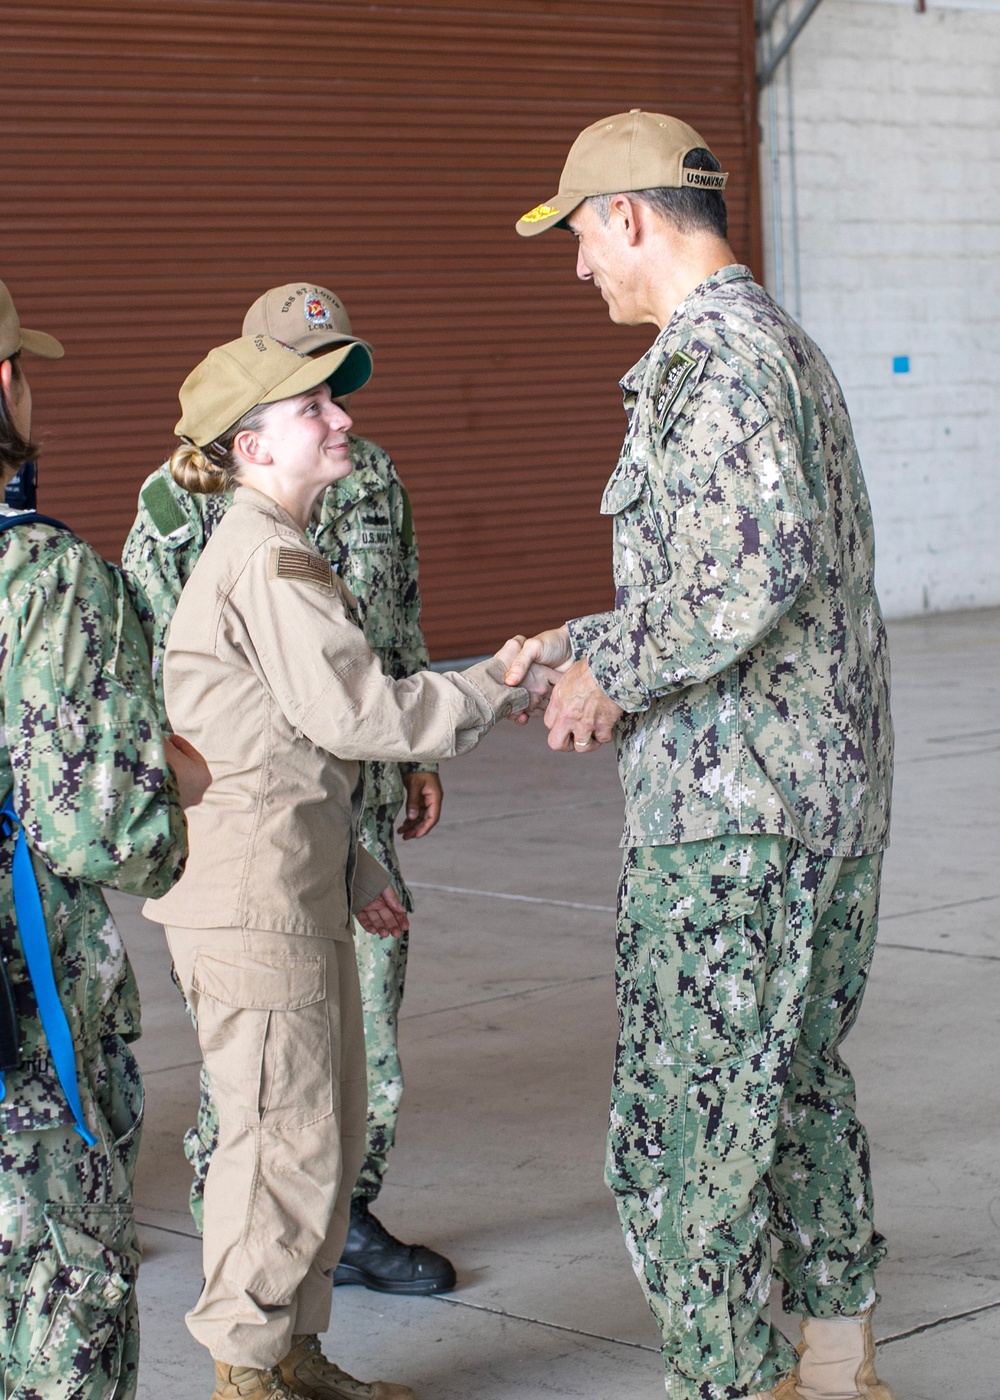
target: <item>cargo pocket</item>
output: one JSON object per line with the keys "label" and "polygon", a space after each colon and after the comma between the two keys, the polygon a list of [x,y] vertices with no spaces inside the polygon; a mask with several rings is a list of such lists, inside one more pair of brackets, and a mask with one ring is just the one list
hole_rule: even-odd
{"label": "cargo pocket", "polygon": [[134,1292],[140,1254],[130,1205],[49,1205],[44,1210],[46,1234],[35,1256],[24,1290],[11,1336],[4,1391],[9,1400],[72,1400],[76,1395],[113,1394],[124,1363],[136,1350],[129,1342],[129,1332],[137,1332]]}
{"label": "cargo pocket", "polygon": [[635,1004],[643,1009],[648,1023],[659,1028],[660,1054],[675,1062],[713,1066],[754,1053],[762,1046],[756,987],[763,971],[764,947],[748,930],[747,921],[758,901],[747,883],[729,874],[674,881],[652,872],[636,870],[629,875],[626,910],[637,944]]}
{"label": "cargo pocket", "polygon": [[224,955],[199,952],[195,961],[191,985],[196,999],[199,1040],[221,1117],[238,1113],[242,1127],[254,1127],[265,1118],[285,1128],[306,1125],[330,1116],[334,1110],[331,1040],[326,990],[326,965],[323,956],[287,956],[249,953]]}

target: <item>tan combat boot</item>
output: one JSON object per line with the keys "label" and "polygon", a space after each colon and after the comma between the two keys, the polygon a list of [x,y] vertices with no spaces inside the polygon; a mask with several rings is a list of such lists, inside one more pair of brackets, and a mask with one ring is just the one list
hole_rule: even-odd
{"label": "tan combat boot", "polygon": [[870,1312],[855,1318],[818,1319],[804,1318],[801,1325],[802,1339],[798,1369],[795,1378],[795,1393],[803,1400],[895,1400],[892,1389],[877,1378],[874,1368],[875,1349]]}
{"label": "tan combat boot", "polygon": [[284,1383],[278,1369],[259,1369],[242,1366],[234,1366],[215,1360],[215,1388],[211,1400],[295,1400],[295,1396]]}
{"label": "tan combat boot", "polygon": [[758,1392],[748,1400],[800,1400],[795,1385],[797,1372],[786,1377],[774,1388],[766,1392]]}
{"label": "tan combat boot", "polygon": [[407,1386],[385,1381],[364,1382],[355,1379],[325,1358],[321,1350],[317,1335],[294,1336],[292,1349],[279,1364],[280,1373],[290,1392],[296,1397],[304,1397],[308,1400],[416,1400],[415,1392]]}

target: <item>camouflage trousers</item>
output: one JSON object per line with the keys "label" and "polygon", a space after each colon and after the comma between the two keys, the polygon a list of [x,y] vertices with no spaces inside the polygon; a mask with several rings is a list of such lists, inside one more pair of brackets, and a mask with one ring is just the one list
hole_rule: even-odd
{"label": "camouflage trousers", "polygon": [[98,1145],[89,1149],[74,1130],[64,1125],[4,1134],[0,1149],[0,1274],[3,1308],[0,1318],[0,1362],[5,1400],[130,1400],[136,1393],[139,1345],[138,1312],[135,1290],[140,1254],[133,1214],[132,1192],[141,1126],[143,1091],[136,1060],[119,1036],[105,1038],[99,1053],[84,1069],[81,1091],[89,1123],[97,1131]]}
{"label": "camouflage trousers", "polygon": [[860,1008],[876,932],[881,856],[845,860],[817,856],[786,838],[741,836],[626,851],[619,897],[617,981],[619,1031],[605,1180],[614,1194],[632,1262],[662,1334],[667,1394],[673,1400],[734,1400],[771,1387],[796,1366],[796,1351],[769,1319],[773,1234],[780,1247],[773,1267],[783,1283],[785,1308],[819,1317],[858,1315],[876,1301],[874,1271],[886,1250],[874,1227],[867,1138],[855,1112],[854,1082],[838,1051]]}
{"label": "camouflage trousers", "polygon": [[[408,933],[399,939],[379,938],[356,925],[354,942],[361,988],[367,1065],[368,1103],[365,1156],[353,1196],[371,1201],[379,1194],[387,1168],[387,1155],[393,1145],[404,1084],[398,1045],[398,1017],[403,995],[408,954]],[[218,1142],[219,1123],[207,1073],[203,1065],[199,1073],[200,1093],[197,1122],[185,1135],[184,1150],[194,1172],[189,1205],[198,1231],[202,1233],[204,1185],[213,1152]]]}

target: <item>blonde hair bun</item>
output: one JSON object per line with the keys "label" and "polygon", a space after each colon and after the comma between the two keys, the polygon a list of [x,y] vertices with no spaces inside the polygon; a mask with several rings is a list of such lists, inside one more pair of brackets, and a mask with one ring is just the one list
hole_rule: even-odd
{"label": "blonde hair bun", "polygon": [[223,467],[212,463],[201,448],[189,443],[182,443],[172,453],[169,464],[172,477],[181,488],[191,493],[214,494],[226,491],[230,484],[228,471]]}

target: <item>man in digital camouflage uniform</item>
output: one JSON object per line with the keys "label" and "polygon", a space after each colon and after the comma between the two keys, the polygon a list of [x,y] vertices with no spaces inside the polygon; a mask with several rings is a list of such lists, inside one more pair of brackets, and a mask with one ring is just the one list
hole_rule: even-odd
{"label": "man in digital camouflage uniform", "polygon": [[[725,176],[697,133],[674,118],[635,110],[596,122],[571,147],[557,194],[517,222],[524,236],[566,225],[577,240],[577,275],[599,288],[614,322],[657,326],[653,347],[621,381],[629,427],[601,509],[614,517],[616,607],[531,639],[507,676],[513,683],[534,660],[563,668],[546,710],[550,747],[583,753],[615,738],[626,802],[616,970],[620,1029],[613,1088],[607,1168],[633,1263],[662,1332],[667,1394],[674,1399],[892,1400],[874,1373],[870,1318],[884,1242],[874,1228],[867,1139],[855,1112],[854,1083],[838,1051],[859,1010],[876,933],[881,854],[887,842],[892,755],[886,638],[873,583],[872,518],[851,427],[838,383],[819,349],[736,261],[726,239]],[[801,1358],[769,1318],[772,1233],[786,1309],[803,1315]]]}
{"label": "man in digital camouflage uniform", "polygon": [[[389,455],[377,444],[352,435],[354,469],[350,476],[325,491],[310,537],[357,598],[365,637],[387,674],[398,680],[427,667],[429,659],[419,622],[418,554],[409,499]],[[352,1200],[351,1227],[334,1283],[363,1285],[379,1291],[414,1295],[441,1292],[454,1286],[456,1273],[448,1260],[428,1247],[407,1245],[392,1236],[369,1210],[383,1183],[404,1085],[396,1035],[408,955],[408,933],[398,939],[378,938],[358,928],[355,943],[363,1000],[369,1095],[366,1154]],[[182,589],[215,525],[232,503],[232,495],[195,495],[176,486],[166,463],[146,480],[140,492],[137,516],[123,551],[123,566],[140,582],[156,614],[155,668],[158,680],[167,628]],[[404,839],[421,838],[438,822],[442,790],[435,765],[371,762],[366,765],[365,807],[361,825],[361,843],[386,867],[408,912],[414,907],[395,852],[393,827],[405,798]],[[267,334],[304,353],[355,341],[345,308],[333,292],[309,283],[293,283],[268,291],[247,311],[242,334]],[[208,1079],[202,1068],[198,1124],[187,1133],[184,1148],[195,1174],[191,1194],[192,1213],[200,1232],[204,1183],[219,1130]]]}
{"label": "man in digital camouflage uniform", "polygon": [[[132,1196],[143,1100],[142,1082],[128,1043],[139,1034],[139,1000],[133,973],[100,885],[152,897],[166,892],[182,870],[187,849],[184,821],[150,684],[148,642],[121,575],[72,532],[0,505],[0,805],[10,800],[13,814],[0,817],[0,940],[3,1040],[0,1080],[0,1371],[4,1397],[130,1400],[136,1391],[139,1338],[135,1285],[140,1256]],[[6,289],[0,282],[0,492],[32,452],[29,391],[16,361],[22,349],[55,359],[63,354],[57,340],[21,328]],[[61,1074],[52,1008],[61,1006],[65,1021],[69,1092]],[[42,919],[33,925],[31,889],[36,883]],[[29,865],[14,862],[22,838]],[[44,964],[49,965],[51,1000],[45,997]]]}

